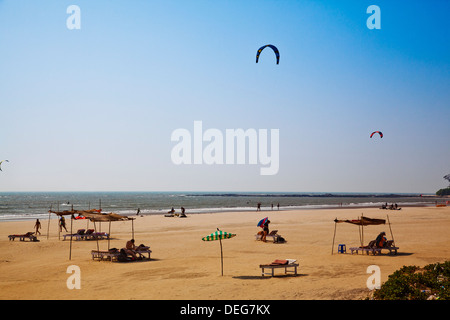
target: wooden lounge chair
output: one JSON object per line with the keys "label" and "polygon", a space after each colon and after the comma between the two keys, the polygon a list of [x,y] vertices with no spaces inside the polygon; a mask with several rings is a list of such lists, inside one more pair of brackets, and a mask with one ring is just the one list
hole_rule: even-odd
{"label": "wooden lounge chair", "polygon": [[[268,234],[266,236],[266,240],[268,239],[272,239],[274,243],[283,243],[287,241],[282,237],[282,236],[278,234],[278,230],[273,230]],[[257,233],[255,236],[255,240],[261,240],[262,236],[262,234],[261,233]]]}
{"label": "wooden lounge chair", "polygon": [[91,252],[92,258],[93,260],[98,259],[99,261],[104,260],[110,260],[111,262],[114,260],[116,260],[120,253],[117,249],[117,251],[113,251],[109,250],[110,251],[104,251],[92,250]]}
{"label": "wooden lounge chair", "polygon": [[85,230],[86,229],[80,229],[76,232],[78,233],[72,234],[67,234],[63,235],[64,240],[66,240],[66,237],[76,238],[74,239],[79,240],[80,240],[84,238]]}
{"label": "wooden lounge chair", "polygon": [[8,237],[11,242],[11,240],[13,241],[16,239],[14,238],[19,238],[20,241],[25,241],[25,239],[29,239],[31,241],[35,241],[33,242],[39,241],[35,235],[34,237],[34,232],[27,232],[26,234],[16,235],[18,234],[10,235]]}
{"label": "wooden lounge chair", "polygon": [[[286,260],[276,260],[269,264],[263,264],[259,266],[262,270],[262,276],[267,275],[271,275],[273,278],[274,274],[274,269],[283,268],[284,268],[286,274],[289,272],[293,273],[297,276],[297,267],[300,265],[293,259],[288,259]],[[264,272],[266,268],[272,270],[269,272]],[[288,270],[288,268],[294,268],[294,270]]]}
{"label": "wooden lounge chair", "polygon": [[[118,261],[118,257],[121,255],[120,250],[116,249],[111,249],[107,251],[103,251],[93,250],[91,252],[92,258],[93,260],[98,259],[99,261],[103,260]],[[151,256],[151,252],[150,247],[141,245],[140,246],[136,248],[135,252],[142,258],[144,259],[145,258],[144,254],[148,254],[148,258],[146,259],[150,260]]]}
{"label": "wooden lounge chair", "polygon": [[376,241],[372,239],[367,246],[359,247],[354,247],[350,248],[352,254],[356,251],[357,255],[359,252],[366,253],[368,256],[371,252],[373,255],[380,254],[381,254],[382,250],[389,250],[389,254],[397,254],[398,247],[393,246],[393,241],[391,240],[387,241],[385,246],[383,247],[377,247],[376,245]]}

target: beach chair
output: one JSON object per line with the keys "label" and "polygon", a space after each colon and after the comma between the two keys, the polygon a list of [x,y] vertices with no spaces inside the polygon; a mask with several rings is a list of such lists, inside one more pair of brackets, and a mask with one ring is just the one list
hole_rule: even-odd
{"label": "beach chair", "polygon": [[16,239],[14,238],[19,238],[20,241],[25,241],[25,239],[29,239],[30,241],[34,241],[34,242],[38,241],[37,237],[35,235],[34,237],[34,232],[27,232],[26,234],[16,235],[18,234],[10,235],[8,237],[11,242],[11,240],[13,241]]}
{"label": "beach chair", "polygon": [[394,244],[393,240],[388,240],[390,241],[387,241],[385,246],[379,249],[382,250],[389,250],[389,254],[394,254],[395,256],[398,252],[399,247],[394,246]]}
{"label": "beach chair", "polygon": [[92,239],[96,239],[100,240],[107,239],[109,238],[109,234],[105,232],[95,232],[91,234]]}
{"label": "beach chair", "polygon": [[[108,260],[112,262],[115,261],[119,261],[119,257],[121,254],[120,250],[114,248],[107,251],[92,250],[91,252],[92,258],[93,260],[97,259],[100,261],[104,260]],[[143,259],[145,259],[144,253],[148,255],[148,260],[150,260],[151,256],[151,252],[150,247],[142,245],[141,245],[137,247],[135,251],[137,255],[138,255]],[[127,260],[130,261],[134,261],[132,260]]]}
{"label": "beach chair", "polygon": [[353,247],[350,248],[351,254],[353,254],[356,250],[356,252],[358,255],[360,251],[363,255],[365,252],[368,256],[371,252],[373,255],[378,254],[381,252],[381,248],[376,247],[376,242],[375,240],[371,240],[367,246]]}
{"label": "beach chair", "polygon": [[143,258],[145,258],[144,254],[147,254],[148,256],[149,261],[151,257],[151,251],[149,246],[146,246],[142,244],[135,249],[136,253],[138,254]]}
{"label": "beach chair", "polygon": [[91,252],[92,258],[93,260],[97,259],[100,261],[106,259],[104,260],[109,260],[112,262],[117,259],[120,254],[119,250],[115,249],[113,249],[106,251],[92,250]]}
{"label": "beach chair", "polygon": [[93,236],[93,234],[95,230],[93,229],[88,229],[83,235],[83,239],[88,240],[95,238]]}
{"label": "beach chair", "polygon": [[64,240],[66,240],[66,237],[76,238],[74,239],[79,240],[83,239],[85,233],[85,229],[80,229],[76,232],[78,233],[72,234],[67,234],[63,235]]}
{"label": "beach chair", "polygon": [[[269,264],[263,264],[259,266],[262,270],[262,276],[267,275],[271,275],[273,278],[275,269],[284,268],[285,274],[289,272],[294,273],[292,274],[297,275],[297,268],[299,265],[296,261],[295,259],[290,259],[280,260],[278,259]],[[265,272],[265,269],[270,269],[270,272]],[[288,270],[288,268],[292,268],[295,270]]]}
{"label": "beach chair", "polygon": [[[268,234],[266,235],[266,239],[272,239],[274,243],[283,243],[287,241],[282,237],[282,236],[278,234],[278,230],[273,230]],[[262,236],[262,234],[261,233],[257,233],[255,236],[255,240],[261,240]]]}

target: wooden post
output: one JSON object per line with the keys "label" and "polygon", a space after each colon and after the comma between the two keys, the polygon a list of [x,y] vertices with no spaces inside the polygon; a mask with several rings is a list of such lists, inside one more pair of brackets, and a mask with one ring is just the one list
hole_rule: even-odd
{"label": "wooden post", "polygon": [[364,247],[364,230],[363,217],[363,213],[361,216],[361,221],[362,237],[362,247]]}
{"label": "wooden post", "polygon": [[391,227],[390,220],[389,221],[389,217],[387,214],[387,218],[390,230],[391,236],[393,241],[393,245],[395,248],[395,242]]}
{"label": "wooden post", "polygon": [[69,256],[69,260],[71,260],[72,243],[73,233],[72,227],[73,223],[73,214],[71,217],[70,237],[70,245]]}
{"label": "wooden post", "polygon": [[48,225],[47,234],[47,241],[49,238],[49,232],[50,222],[51,214],[52,204],[49,211]]}
{"label": "wooden post", "polygon": [[221,274],[223,277],[223,256],[222,245],[221,238],[219,238],[221,253]]}
{"label": "wooden post", "polygon": [[[333,255],[334,245],[335,241],[336,229],[337,223],[335,222],[334,234],[333,238],[332,249],[331,255]],[[336,219],[337,221],[337,218]]]}
{"label": "wooden post", "polygon": [[108,239],[108,252],[110,248],[110,239],[111,231],[110,233],[111,227],[111,220],[109,220],[109,224]]}
{"label": "wooden post", "polygon": [[[58,240],[60,240],[61,226],[61,220],[59,219],[63,216],[59,216],[58,223],[59,230],[58,235]],[[59,203],[58,201],[57,211],[59,212]]]}
{"label": "wooden post", "polygon": [[[98,252],[99,250],[98,236],[96,236],[97,250]],[[95,220],[93,221],[94,223],[94,232],[97,233],[96,227]]]}

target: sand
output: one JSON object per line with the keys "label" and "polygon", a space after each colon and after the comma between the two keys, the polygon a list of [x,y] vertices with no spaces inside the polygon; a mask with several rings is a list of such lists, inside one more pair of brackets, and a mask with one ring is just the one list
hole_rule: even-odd
{"label": "sand", "polygon": [[[152,260],[121,263],[92,260],[90,252],[97,247],[96,241],[73,241],[71,261],[69,257],[70,241],[58,240],[57,220],[51,219],[49,238],[47,240],[47,220],[41,221],[43,227],[39,242],[9,241],[7,235],[33,231],[34,221],[0,222],[0,299],[26,300],[31,299],[91,299],[212,300],[298,300],[361,299],[371,293],[366,284],[368,278],[367,267],[374,264],[380,267],[382,282],[386,281],[389,275],[404,265],[423,266],[427,264],[444,261],[450,259],[450,207],[406,207],[399,211],[381,210],[377,208],[351,209],[243,212],[237,213],[191,214],[186,218],[169,218],[162,216],[137,217],[134,223],[136,244],[150,245],[152,252]],[[360,245],[358,227],[350,224],[337,224],[334,254],[331,254],[335,226],[334,219],[356,219],[363,213],[365,217],[386,219],[388,213],[396,245],[400,248],[397,255],[384,254],[377,256],[337,254],[337,244],[344,243],[347,248]],[[260,264],[269,263],[276,259],[296,259],[299,264],[298,276],[284,275],[283,270],[275,270],[276,277],[261,277]],[[266,243],[255,240],[257,222],[267,216],[271,221],[270,230],[276,229],[288,242],[283,244]],[[132,223],[126,222],[112,222],[110,247],[122,248],[131,237]],[[224,231],[236,233],[236,237],[222,241],[224,258],[224,275],[221,276],[219,241],[205,242],[200,239],[215,231],[217,227]],[[81,289],[67,289],[67,279],[72,275],[66,272],[71,264],[80,267]],[[376,237],[380,231],[385,231],[390,240],[390,230],[387,225],[364,227],[365,244]],[[72,229],[86,228],[86,221],[75,221]],[[108,248],[108,240],[101,240],[98,245],[104,250]],[[102,225],[102,231],[108,231],[108,223]]]}

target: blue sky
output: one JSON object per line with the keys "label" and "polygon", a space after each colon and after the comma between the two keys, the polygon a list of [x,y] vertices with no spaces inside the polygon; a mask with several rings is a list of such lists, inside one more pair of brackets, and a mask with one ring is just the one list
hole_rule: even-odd
{"label": "blue sky", "polygon": [[[24,1],[0,0],[0,159],[8,159],[0,173],[0,191],[92,191],[101,190],[186,191],[397,192],[433,193],[447,184],[442,177],[450,172],[449,124],[450,114],[450,31],[447,20],[449,1],[236,1]],[[171,133],[180,127],[192,131],[195,120],[202,121],[204,129],[280,129],[279,172],[274,176],[260,176],[260,165],[175,165],[171,160]],[[67,6],[77,4],[81,11],[81,30],[69,30],[66,26]],[[366,27],[367,6],[377,4],[381,11],[381,30],[371,30]],[[259,63],[255,63],[256,49],[270,43],[278,47],[281,58],[278,66],[270,49],[263,50]],[[383,139],[368,138],[375,129],[384,132]]]}

